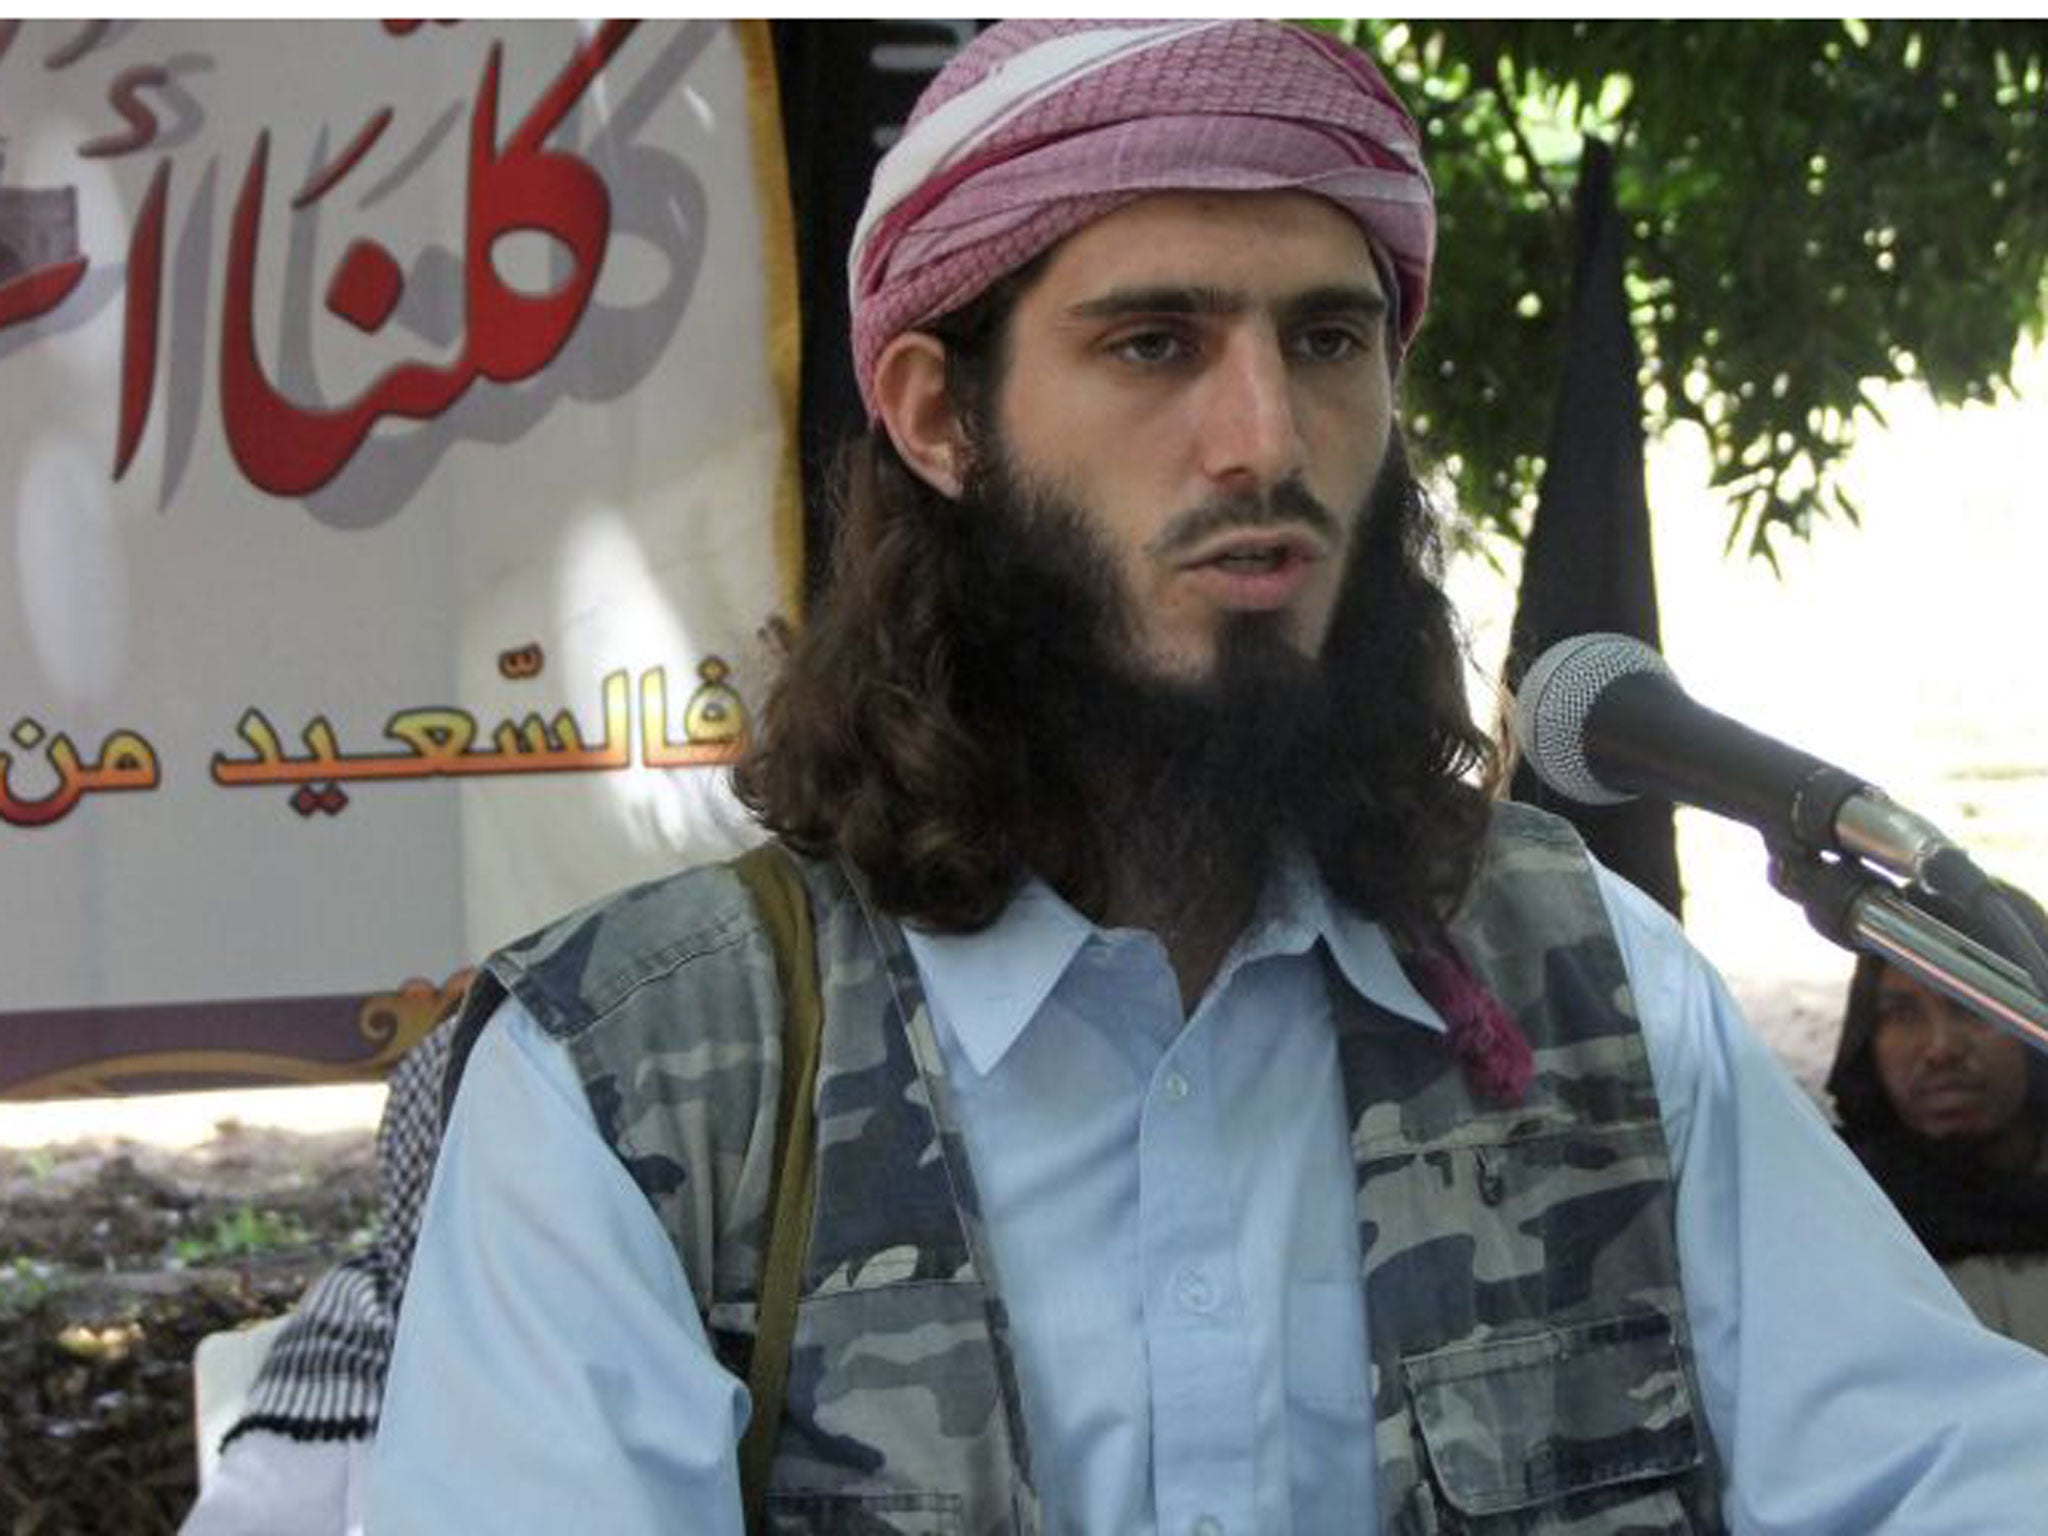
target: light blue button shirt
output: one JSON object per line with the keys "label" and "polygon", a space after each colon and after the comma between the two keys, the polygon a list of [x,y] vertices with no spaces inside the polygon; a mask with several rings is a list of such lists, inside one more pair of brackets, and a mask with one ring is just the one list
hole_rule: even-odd
{"label": "light blue button shirt", "polygon": [[[1365,1396],[1366,1329],[1343,1108],[1328,1018],[1331,975],[1426,1029],[1441,1027],[1395,965],[1382,933],[1331,902],[1301,868],[1281,879],[1185,1024],[1170,966],[1150,935],[1096,930],[1042,887],[1027,888],[990,931],[966,938],[911,938],[949,1064],[1017,1351],[1020,1386],[1049,1530],[1112,1533],[1351,1532],[1370,1526],[1374,1473]],[[1680,1257],[1708,1419],[1722,1455],[1730,1527],[1740,1533],[1978,1533],[2048,1529],[2048,1359],[1981,1330],[1814,1109],[1741,1022],[1719,981],[1647,897],[1602,876],[1643,1026],[1677,1176]],[[371,1471],[370,1532],[739,1532],[734,1451],[746,1393],[711,1357],[672,1250],[648,1206],[598,1136],[568,1056],[509,1002],[473,1053],[429,1197]]]}
{"label": "light blue button shirt", "polygon": [[1040,883],[1024,889],[997,934],[909,937],[947,1059],[998,1276],[1013,1319],[1019,1377],[1043,1503],[1057,1529],[1166,1532],[1354,1529],[1371,1504],[1374,1470],[1353,1180],[1326,971],[1314,952],[1325,945],[1347,984],[1431,1030],[1444,1026],[1407,980],[1380,928],[1332,911],[1304,865],[1287,866],[1190,1018],[1164,947],[1147,932],[1097,930]]}

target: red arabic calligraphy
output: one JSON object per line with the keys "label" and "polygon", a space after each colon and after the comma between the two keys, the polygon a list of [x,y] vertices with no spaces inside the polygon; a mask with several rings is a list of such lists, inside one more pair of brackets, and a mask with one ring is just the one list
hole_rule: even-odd
{"label": "red arabic calligraphy", "polygon": [[[381,419],[430,420],[448,411],[478,379],[510,385],[530,380],[558,357],[588,313],[611,240],[612,199],[601,175],[579,156],[546,145],[635,29],[633,21],[612,21],[590,31],[501,143],[499,131],[503,44],[490,45],[470,108],[461,258],[465,337],[452,361],[397,360],[351,398],[336,403],[304,399],[264,368],[254,310],[271,144],[268,131],[256,137],[232,209],[219,334],[219,399],[229,452],[252,485],[278,496],[301,496],[330,483],[351,462]],[[117,482],[132,469],[152,417],[162,345],[170,159],[157,164],[128,237],[118,418],[112,463]],[[185,56],[125,68],[108,86],[104,101],[117,121],[80,144],[76,153],[88,159],[129,158],[188,130],[196,110],[178,80],[206,63]],[[380,336],[404,297],[408,271],[378,239],[348,241],[324,291],[325,311],[367,335]],[[0,281],[0,331],[55,312],[78,290],[93,262],[67,234],[29,270]],[[388,104],[372,110],[339,153],[310,169],[290,200],[294,213],[318,203],[387,143],[394,111]],[[507,236],[536,232],[563,255],[566,277],[543,291],[529,291],[503,278],[493,255]],[[42,61],[47,70],[67,69],[119,38],[102,23],[83,24]],[[405,37],[422,23],[383,23],[387,35]],[[18,24],[0,22],[0,53],[14,41]],[[51,207],[73,193],[51,191]]]}
{"label": "red arabic calligraphy", "polygon": [[[159,65],[147,65],[128,70],[114,80],[108,90],[108,102],[128,125],[123,132],[100,136],[80,146],[77,154],[86,159],[117,157],[147,146],[156,139],[160,128],[153,110],[140,98],[144,87],[167,88],[173,81],[169,70]],[[90,258],[80,255],[50,262],[0,285],[0,329],[32,320],[59,307],[79,285],[90,266]],[[94,50],[108,36],[109,26],[102,20],[86,23],[69,42],[45,59],[46,70],[64,70]],[[19,22],[9,22],[0,27],[0,56],[11,46]],[[151,196],[161,193],[161,174]]]}
{"label": "red arabic calligraphy", "polygon": [[0,328],[32,319],[57,307],[81,281],[89,265],[88,258],[78,257],[54,266],[29,272],[0,284]]}
{"label": "red arabic calligraphy", "polygon": [[375,144],[394,118],[393,110],[387,106],[377,111],[335,162],[310,179],[293,199],[291,206],[295,211],[315,203],[343,179]]}
{"label": "red arabic calligraphy", "polygon": [[[533,376],[561,352],[587,307],[608,247],[610,199],[601,177],[580,158],[541,147],[634,28],[631,22],[608,22],[582,47],[501,149],[496,141],[502,47],[492,45],[471,120],[464,260],[467,346],[462,356],[446,367],[414,362],[394,365],[347,405],[329,409],[296,404],[272,384],[257,353],[253,309],[269,135],[260,134],[237,199],[232,224],[221,355],[221,402],[229,446],[244,475],[261,489],[283,496],[306,495],[333,480],[383,416],[425,420],[446,412],[477,378],[512,384]],[[328,293],[328,310],[373,334],[391,314],[403,282],[393,257],[373,241],[353,245]],[[511,288],[496,272],[492,250],[501,237],[527,229],[552,236],[571,252],[572,277],[552,294],[534,295]]]}
{"label": "red arabic calligraphy", "polygon": [[92,20],[84,23],[71,41],[49,55],[45,61],[45,68],[52,71],[65,69],[85,56],[106,39],[111,29],[108,21]]}
{"label": "red arabic calligraphy", "polygon": [[113,81],[108,92],[108,101],[128,125],[125,132],[103,136],[79,146],[78,153],[82,158],[115,158],[147,147],[158,138],[159,126],[155,114],[139,95],[144,87],[166,88],[173,80],[168,70],[155,64],[129,69]]}
{"label": "red arabic calligraphy", "polygon": [[114,472],[117,481],[123,477],[139,445],[152,403],[158,346],[160,280],[169,162],[158,165],[131,236],[126,290],[120,412]]}

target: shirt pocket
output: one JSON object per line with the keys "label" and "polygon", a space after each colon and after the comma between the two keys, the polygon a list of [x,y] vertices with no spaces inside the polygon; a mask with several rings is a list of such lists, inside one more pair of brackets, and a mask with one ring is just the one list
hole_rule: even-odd
{"label": "shirt pocket", "polygon": [[[1513,1515],[1568,1501],[1581,1510],[1627,1504],[1651,1531],[1690,1529],[1674,1485],[1701,1465],[1703,1451],[1693,1396],[1669,1317],[1649,1310],[1445,1348],[1403,1359],[1402,1372],[1433,1480],[1447,1504],[1469,1519]],[[1501,1528],[1523,1527],[1510,1517]]]}

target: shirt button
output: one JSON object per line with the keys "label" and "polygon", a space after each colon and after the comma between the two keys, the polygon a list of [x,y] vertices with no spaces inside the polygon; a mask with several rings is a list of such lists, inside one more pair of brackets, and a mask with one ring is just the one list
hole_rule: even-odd
{"label": "shirt button", "polygon": [[1180,1304],[1191,1312],[1206,1313],[1212,1310],[1216,1303],[1215,1289],[1205,1274],[1197,1268],[1189,1267],[1178,1272],[1175,1281],[1175,1295]]}
{"label": "shirt button", "polygon": [[1194,1521],[1191,1530],[1191,1536],[1224,1536],[1224,1527],[1222,1522],[1211,1516],[1204,1515]]}
{"label": "shirt button", "polygon": [[1191,1091],[1190,1083],[1184,1075],[1176,1070],[1168,1073],[1163,1084],[1166,1096],[1169,1100],[1176,1101],[1185,1100]]}

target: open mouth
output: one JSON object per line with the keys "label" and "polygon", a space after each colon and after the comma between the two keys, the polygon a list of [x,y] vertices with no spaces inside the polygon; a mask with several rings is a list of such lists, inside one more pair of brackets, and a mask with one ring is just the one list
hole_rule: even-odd
{"label": "open mouth", "polygon": [[1296,550],[1284,545],[1274,545],[1269,547],[1234,550],[1218,556],[1206,563],[1225,571],[1254,574],[1278,570],[1298,557]]}
{"label": "open mouth", "polygon": [[1251,574],[1270,572],[1295,563],[1309,564],[1323,557],[1326,547],[1321,539],[1305,528],[1291,526],[1283,528],[1241,529],[1207,542],[1191,552],[1185,563],[1187,568],[1209,568]]}
{"label": "open mouth", "polygon": [[1209,601],[1226,610],[1268,611],[1286,608],[1300,600],[1325,556],[1326,546],[1306,532],[1268,530],[1261,532],[1241,531],[1226,539],[1210,542],[1180,568]]}

